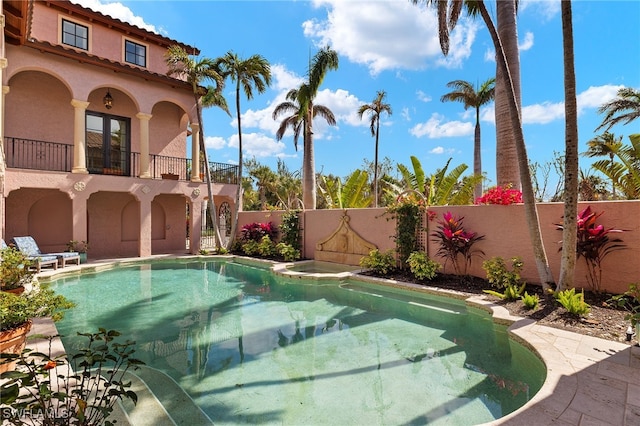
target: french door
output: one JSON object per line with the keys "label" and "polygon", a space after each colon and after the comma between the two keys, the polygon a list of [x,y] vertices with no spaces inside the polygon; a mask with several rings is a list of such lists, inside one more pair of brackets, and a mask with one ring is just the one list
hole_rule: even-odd
{"label": "french door", "polygon": [[130,175],[130,120],[129,118],[91,112],[86,112],[86,139],[87,167],[90,173],[125,175]]}

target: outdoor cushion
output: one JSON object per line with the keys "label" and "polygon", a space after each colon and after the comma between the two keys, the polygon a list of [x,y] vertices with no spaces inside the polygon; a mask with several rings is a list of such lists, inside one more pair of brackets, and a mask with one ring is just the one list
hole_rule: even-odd
{"label": "outdoor cushion", "polygon": [[45,257],[49,259],[52,257],[56,259],[56,263],[59,263],[61,267],[65,267],[67,262],[75,261],[78,264],[80,264],[80,257],[78,252],[66,252],[46,253],[42,253],[33,237],[29,236],[23,236],[21,237],[14,237],[13,241],[17,248],[26,255],[32,258],[41,257],[39,258]]}

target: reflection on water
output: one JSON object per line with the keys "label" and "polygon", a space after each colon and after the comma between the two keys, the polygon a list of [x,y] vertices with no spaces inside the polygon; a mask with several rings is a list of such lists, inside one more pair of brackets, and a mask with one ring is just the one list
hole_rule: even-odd
{"label": "reflection on water", "polygon": [[226,262],[158,263],[59,280],[55,289],[79,304],[57,325],[68,350],[73,350],[75,331],[90,331],[100,326],[121,331],[125,337],[137,341],[137,357],[174,378],[217,424],[259,423],[264,424],[469,424],[469,418],[478,424],[501,417],[526,403],[539,389],[544,378],[544,366],[535,356],[510,340],[504,327],[495,325],[488,316],[457,301],[384,288],[360,282],[311,281],[291,280],[257,269]]}

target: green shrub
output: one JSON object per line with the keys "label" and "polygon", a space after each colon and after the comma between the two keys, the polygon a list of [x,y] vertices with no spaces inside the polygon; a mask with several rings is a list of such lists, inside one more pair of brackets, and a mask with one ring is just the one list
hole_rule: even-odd
{"label": "green shrub", "polygon": [[525,290],[524,295],[520,296],[523,303],[524,307],[530,310],[535,310],[538,308],[539,302],[539,297],[537,294],[529,295]]}
{"label": "green shrub", "polygon": [[579,316],[583,316],[589,313],[590,309],[590,305],[584,302],[584,292],[576,293],[574,288],[565,290],[555,293],[555,298],[558,303],[562,306],[571,314]]}
{"label": "green shrub", "polygon": [[521,279],[520,272],[523,266],[522,260],[518,257],[511,258],[512,266],[512,270],[508,271],[503,258],[499,257],[494,257],[483,262],[482,266],[486,273],[488,282],[494,287],[498,289],[504,289],[503,293],[493,290],[484,290],[485,293],[490,294],[505,300],[516,300],[521,297],[525,289],[526,283],[521,283]]}
{"label": "green shrub", "polygon": [[301,255],[300,250],[295,249],[295,248],[288,244],[283,242],[281,242],[276,245],[276,250],[279,255],[286,261],[294,261],[300,259]]}
{"label": "green shrub", "polygon": [[629,312],[625,317],[625,320],[631,321],[632,326],[635,326],[640,323],[640,283],[632,283],[624,294],[614,296],[608,300],[608,303],[615,305],[619,308],[623,308]]}
{"label": "green shrub", "polygon": [[26,284],[31,283],[35,271],[29,269],[32,263],[21,251],[12,247],[8,247],[0,250],[0,290],[8,290],[17,288]]}
{"label": "green shrub", "polygon": [[251,256],[255,255],[259,253],[259,242],[253,240],[249,240],[241,245],[242,250],[247,256]]}
{"label": "green shrub", "polygon": [[276,249],[275,244],[268,235],[263,236],[258,245],[258,252],[260,256],[265,257],[272,257],[276,254]]}
{"label": "green shrub", "polygon": [[285,243],[294,249],[300,250],[301,246],[300,239],[300,223],[299,210],[292,210],[282,214],[282,221],[279,227],[281,235],[281,242]]}
{"label": "green shrub", "polygon": [[30,291],[18,295],[6,292],[0,292],[0,330],[5,331],[19,326],[34,318],[51,316],[54,322],[62,318],[65,310],[76,305],[61,295],[56,294],[53,290],[45,286],[41,286]]}
{"label": "green shrub", "polygon": [[436,275],[437,271],[443,268],[441,264],[427,257],[426,253],[421,251],[417,251],[411,253],[408,257],[407,262],[413,275],[419,280],[432,280]]}
{"label": "green shrub", "polygon": [[360,261],[360,266],[367,269],[371,269],[376,274],[385,276],[395,269],[396,263],[393,250],[389,250],[383,253],[382,253],[377,249],[375,249],[370,251],[369,255],[364,257]]}

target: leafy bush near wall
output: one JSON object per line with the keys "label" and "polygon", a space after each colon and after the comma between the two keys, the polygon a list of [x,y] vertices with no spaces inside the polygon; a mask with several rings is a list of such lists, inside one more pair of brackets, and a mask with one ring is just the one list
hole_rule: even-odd
{"label": "leafy bush near wall", "polygon": [[281,242],[287,244],[292,248],[299,251],[301,248],[301,234],[299,210],[292,210],[285,212],[282,216],[282,221],[279,228],[281,235]]}
{"label": "leafy bush near wall", "polygon": [[241,241],[246,242],[251,241],[260,242],[264,236],[268,236],[273,242],[277,236],[278,230],[272,222],[264,223],[255,222],[248,224],[244,225],[241,230]]}
{"label": "leafy bush near wall", "polygon": [[396,251],[398,255],[398,260],[402,269],[406,268],[408,258],[412,253],[423,249],[418,242],[418,235],[423,215],[426,210],[425,200],[411,196],[400,198],[395,204],[387,207],[387,213],[391,214],[391,217],[396,219],[396,233],[395,235]]}

